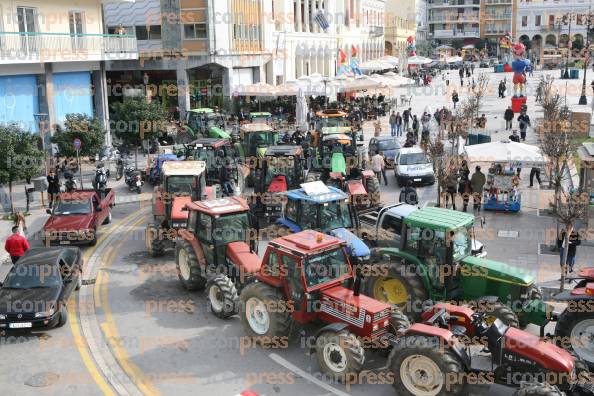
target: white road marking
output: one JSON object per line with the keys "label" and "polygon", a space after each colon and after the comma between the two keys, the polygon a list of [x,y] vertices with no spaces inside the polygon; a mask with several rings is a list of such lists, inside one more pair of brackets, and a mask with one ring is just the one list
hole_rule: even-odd
{"label": "white road marking", "polygon": [[269,354],[269,356],[272,360],[311,383],[316,385],[326,390],[332,394],[338,396],[350,396],[350,394],[343,392],[320,380],[291,363],[278,355],[274,353]]}

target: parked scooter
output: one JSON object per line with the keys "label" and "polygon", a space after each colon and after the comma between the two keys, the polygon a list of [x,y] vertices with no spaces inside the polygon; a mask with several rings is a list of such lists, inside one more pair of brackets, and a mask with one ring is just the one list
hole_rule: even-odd
{"label": "parked scooter", "polygon": [[65,172],[64,173],[65,182],[64,184],[65,192],[69,192],[68,193],[76,191],[78,189],[78,185],[76,180],[72,172],[68,171],[67,171]]}
{"label": "parked scooter", "polygon": [[101,162],[96,165],[95,177],[93,181],[93,186],[95,190],[102,192],[106,190],[107,186],[107,180],[109,176],[109,171],[106,169],[104,164]]}
{"label": "parked scooter", "polygon": [[125,170],[125,182],[128,186],[131,191],[135,191],[139,194],[141,193],[141,189],[145,182],[142,179],[142,173],[138,170],[132,166],[128,165]]}

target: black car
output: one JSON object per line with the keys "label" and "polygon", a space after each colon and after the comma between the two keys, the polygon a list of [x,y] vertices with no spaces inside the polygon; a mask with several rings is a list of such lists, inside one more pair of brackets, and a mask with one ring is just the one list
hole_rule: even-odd
{"label": "black car", "polygon": [[[397,137],[389,136],[380,136],[371,138],[369,142],[368,151],[369,158],[376,154],[376,151],[382,152],[384,154],[385,158],[386,167],[390,169],[394,168],[394,161],[399,152],[402,147]],[[412,119],[410,122],[412,123]]]}
{"label": "black car", "polygon": [[27,251],[11,269],[0,287],[0,330],[30,329],[59,327],[67,323],[67,313],[66,304],[73,290],[78,290],[82,284],[83,257],[79,248],[54,248],[33,248]]}

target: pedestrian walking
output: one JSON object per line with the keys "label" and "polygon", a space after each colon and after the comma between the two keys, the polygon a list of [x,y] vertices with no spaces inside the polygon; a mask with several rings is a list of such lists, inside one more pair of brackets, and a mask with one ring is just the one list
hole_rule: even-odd
{"label": "pedestrian walking", "polygon": [[446,180],[446,208],[448,207],[450,198],[452,201],[452,209],[456,211],[456,198],[458,186],[458,175],[454,168]]}
{"label": "pedestrian walking", "polygon": [[419,135],[419,121],[416,115],[414,115],[413,118],[412,122],[412,126],[414,141],[415,145],[418,141]]}
{"label": "pedestrian walking", "polygon": [[[388,184],[388,182],[386,174],[386,158],[384,153],[382,152],[380,152],[380,154],[382,158],[382,163],[381,172],[384,182],[385,186],[389,185]],[[378,180],[379,182],[379,179]]]}
{"label": "pedestrian walking", "polygon": [[517,130],[513,130],[511,135],[508,137],[510,141],[511,141],[515,142],[520,143],[520,137],[518,135]]}
{"label": "pedestrian walking", "polygon": [[413,184],[412,180],[408,180],[405,187],[401,189],[399,200],[400,203],[405,203],[409,205],[418,205],[418,195],[416,190]]}
{"label": "pedestrian walking", "polygon": [[593,96],[594,94],[594,80],[592,80],[591,85],[592,90],[593,92]]}
{"label": "pedestrian walking", "polygon": [[581,241],[578,233],[574,230],[570,235],[568,239],[568,246],[566,250],[565,238],[567,234],[566,230],[563,230],[560,234],[557,240],[557,246],[560,251],[560,264],[563,268],[563,263],[565,251],[567,251],[566,263],[569,273],[573,273],[575,262],[577,250],[577,246],[581,245]]}
{"label": "pedestrian walking", "polygon": [[22,212],[16,212],[14,215],[14,222],[13,226],[18,227],[19,231],[20,234],[24,236],[27,229],[26,224],[25,217]]}
{"label": "pedestrian walking", "polygon": [[506,130],[511,130],[512,128],[514,113],[510,105],[509,107],[505,110],[504,117],[504,118],[506,122]]}
{"label": "pedestrian walking", "polygon": [[459,173],[458,192],[461,196],[463,200],[463,211],[466,213],[471,193],[470,180],[470,171],[467,162],[463,160],[458,172]]}
{"label": "pedestrian walking", "polygon": [[526,132],[528,127],[531,126],[530,118],[529,117],[526,113],[527,112],[522,112],[518,118],[517,121],[519,122],[520,134],[521,140],[524,141],[526,140]]}
{"label": "pedestrian walking", "polygon": [[456,90],[454,90],[452,94],[452,100],[454,109],[456,108],[456,104],[459,102],[459,98],[458,94]]}
{"label": "pedestrian walking", "polygon": [[473,62],[470,67],[471,67],[471,74],[474,75],[475,64]]}
{"label": "pedestrian walking", "polygon": [[538,183],[540,187],[542,184],[540,176],[540,168],[536,167],[532,167],[530,173],[530,182],[529,187],[533,187],[533,180],[535,177]]}
{"label": "pedestrian walking", "polygon": [[484,186],[486,182],[486,176],[482,172],[480,166],[476,166],[475,171],[472,176],[470,180],[471,189],[473,197],[473,201],[474,209],[480,211],[482,203],[483,191]]}
{"label": "pedestrian walking", "polygon": [[10,256],[13,264],[15,264],[24,254],[30,247],[26,237],[20,234],[18,226],[12,226],[12,234],[5,242],[5,249]]}
{"label": "pedestrian walking", "polygon": [[396,115],[396,130],[397,136],[401,137],[402,135],[402,124],[403,120],[402,117],[399,112]]}
{"label": "pedestrian walking", "polygon": [[412,118],[412,110],[409,106],[409,108],[403,112],[403,127],[405,132],[408,132],[409,128],[410,119]]}
{"label": "pedestrian walking", "polygon": [[[450,77],[449,72],[450,71],[446,72],[445,79],[446,87],[449,86],[450,81]],[[594,80],[593,83],[594,85]]]}
{"label": "pedestrian walking", "polygon": [[486,127],[487,121],[485,114],[482,114],[481,117],[478,118],[476,122],[477,127],[483,129],[487,128]]}
{"label": "pedestrian walking", "polygon": [[47,177],[47,181],[48,185],[47,190],[49,202],[49,208],[53,208],[52,207],[60,191],[60,185],[59,176],[56,174],[54,169],[50,169]]}
{"label": "pedestrian walking", "polygon": [[397,118],[396,117],[396,113],[393,111],[389,119],[389,122],[391,130],[391,136],[396,136],[396,122]]}
{"label": "pedestrian walking", "polygon": [[382,171],[385,167],[384,157],[378,152],[380,151],[376,151],[374,156],[371,159],[371,167],[379,182],[381,182]]}
{"label": "pedestrian walking", "polygon": [[463,86],[464,71],[462,67],[459,69],[459,73],[460,81],[461,86]]}

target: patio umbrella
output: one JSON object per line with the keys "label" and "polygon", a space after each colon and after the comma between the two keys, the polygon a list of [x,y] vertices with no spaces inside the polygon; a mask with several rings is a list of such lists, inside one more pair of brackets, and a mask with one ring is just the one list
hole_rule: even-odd
{"label": "patio umbrella", "polygon": [[384,61],[378,60],[374,60],[370,61],[364,62],[358,65],[361,70],[387,70],[392,69],[396,66],[394,66],[390,63]]}
{"label": "patio umbrella", "polygon": [[454,57],[450,57],[446,58],[446,62],[448,63],[452,63],[461,62],[463,60],[462,57],[458,56],[452,56]]}
{"label": "patio umbrella", "polygon": [[541,152],[540,148],[527,144],[514,142],[509,140],[504,140],[495,142],[472,145],[465,147],[465,151],[469,161],[475,162],[513,163],[521,166],[538,166],[545,163],[545,159]]}
{"label": "patio umbrella", "polygon": [[469,44],[462,47],[464,49],[473,49],[476,47],[472,44]]}
{"label": "patio umbrella", "polygon": [[448,45],[443,44],[445,45],[441,45],[436,48],[436,50],[447,49],[453,49],[453,47]]}
{"label": "patio umbrella", "polygon": [[405,86],[413,84],[414,81],[412,79],[401,76],[395,73],[389,72],[390,73],[385,73],[381,76],[386,78],[387,79],[392,80],[397,84],[393,86],[399,87],[397,86]]}
{"label": "patio umbrella", "polygon": [[387,55],[382,57],[379,60],[384,62],[392,64],[395,67],[399,65],[400,61],[398,57],[396,57]]}
{"label": "patio umbrella", "polygon": [[420,56],[412,56],[414,57],[409,57],[407,60],[408,65],[423,65],[428,64],[432,62],[432,60],[428,58]]}
{"label": "patio umbrella", "polygon": [[296,125],[306,125],[307,121],[308,106],[303,89],[300,88],[297,94],[296,113]]}
{"label": "patio umbrella", "polygon": [[270,96],[275,96],[277,95],[275,87],[269,84],[265,83],[258,83],[254,84],[236,86],[234,90],[234,94],[238,96],[259,96],[263,97]]}

